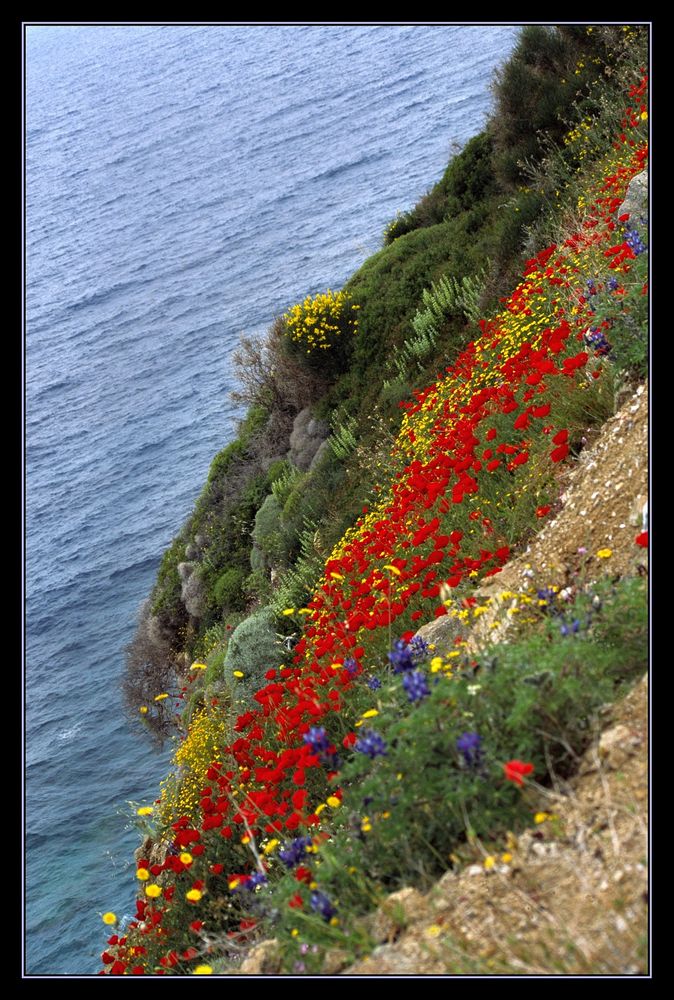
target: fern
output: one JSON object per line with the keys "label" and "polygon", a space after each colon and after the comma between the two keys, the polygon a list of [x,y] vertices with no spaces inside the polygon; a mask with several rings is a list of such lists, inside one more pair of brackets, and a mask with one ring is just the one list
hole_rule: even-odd
{"label": "fern", "polygon": [[404,379],[412,369],[423,370],[424,364],[436,348],[441,327],[448,317],[463,314],[470,323],[477,324],[480,318],[480,300],[490,265],[489,260],[486,265],[477,275],[463,277],[459,282],[454,276],[444,276],[422,292],[422,306],[418,309],[412,321],[413,334],[396,353],[387,366],[387,373],[395,372],[397,379]]}
{"label": "fern", "polygon": [[332,451],[336,458],[343,460],[347,458],[354,451],[358,444],[358,440],[355,433],[358,426],[358,421],[353,417],[345,417],[342,423],[337,415],[333,422],[333,432],[329,439],[329,444]]}

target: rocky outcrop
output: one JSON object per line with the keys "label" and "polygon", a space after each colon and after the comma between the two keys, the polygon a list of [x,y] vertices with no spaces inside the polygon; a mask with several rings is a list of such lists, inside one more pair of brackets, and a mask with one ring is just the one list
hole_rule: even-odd
{"label": "rocky outcrop", "polygon": [[310,468],[312,460],[327,437],[329,433],[328,425],[323,421],[317,419],[312,416],[310,407],[306,407],[295,418],[292,432],[290,436],[290,450],[289,457],[292,464],[302,471],[306,471]]}
{"label": "rocky outcrop", "polygon": [[648,171],[645,170],[633,177],[628,187],[625,199],[616,213],[618,217],[626,213],[630,215],[630,224],[642,219],[646,221],[648,217],[649,205],[648,198],[649,194],[648,187]]}

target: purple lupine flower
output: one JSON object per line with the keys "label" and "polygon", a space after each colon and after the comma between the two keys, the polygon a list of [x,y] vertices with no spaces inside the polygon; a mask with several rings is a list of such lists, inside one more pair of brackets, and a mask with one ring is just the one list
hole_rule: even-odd
{"label": "purple lupine flower", "polygon": [[401,673],[409,670],[413,670],[416,665],[413,652],[407,644],[402,640],[397,640],[394,644],[393,648],[387,655],[395,673]]}
{"label": "purple lupine flower", "polygon": [[335,915],[336,911],[329,898],[322,892],[318,891],[314,891],[310,898],[310,906],[312,910],[320,915],[324,920],[329,921]]}
{"label": "purple lupine flower", "polygon": [[267,875],[261,872],[253,872],[244,886],[251,891],[260,886],[266,885],[268,881]]}
{"label": "purple lupine flower", "polygon": [[585,332],[584,339],[586,344],[594,350],[595,354],[600,356],[607,355],[611,350],[611,346],[602,330],[596,327],[594,327]]}
{"label": "purple lupine flower", "polygon": [[411,671],[404,674],[402,683],[405,690],[410,701],[414,702],[422,700],[431,693],[425,675],[422,671]]}
{"label": "purple lupine flower", "polygon": [[410,641],[409,646],[412,652],[414,659],[418,663],[427,658],[430,652],[430,645],[420,636],[414,636]]}
{"label": "purple lupine flower", "polygon": [[318,754],[329,751],[331,743],[324,727],[311,727],[309,731],[303,735],[303,739],[304,743],[311,747],[314,752]]}
{"label": "purple lupine flower", "polygon": [[311,837],[303,836],[295,839],[289,844],[279,851],[279,857],[283,864],[289,869],[293,868],[306,856],[306,848],[312,844]]}
{"label": "purple lupine flower", "polygon": [[466,764],[470,767],[477,767],[481,762],[483,752],[481,747],[482,739],[478,733],[474,732],[465,732],[456,740],[456,747],[463,757]]}
{"label": "purple lupine flower", "polygon": [[577,634],[580,629],[580,621],[575,618],[571,624],[563,623],[560,627],[560,632],[562,636],[567,636],[573,634]]}
{"label": "purple lupine flower", "polygon": [[367,687],[373,691],[381,688],[382,684],[381,680],[376,677],[370,677],[367,682]]}
{"label": "purple lupine flower", "polygon": [[625,236],[625,241],[632,251],[637,256],[644,252],[647,248],[643,242],[637,230],[631,229],[626,231]]}
{"label": "purple lupine flower", "polygon": [[361,736],[354,745],[354,749],[359,752],[364,753],[372,759],[380,755],[386,755],[386,744],[382,737],[373,730],[367,730]]}
{"label": "purple lupine flower", "polygon": [[610,276],[607,282],[607,288],[611,291],[615,291],[619,286],[619,282],[614,276]]}

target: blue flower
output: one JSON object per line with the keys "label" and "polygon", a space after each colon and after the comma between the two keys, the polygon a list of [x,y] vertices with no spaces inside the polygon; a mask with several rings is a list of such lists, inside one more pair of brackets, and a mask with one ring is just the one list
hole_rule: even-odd
{"label": "blue flower", "polygon": [[344,662],[344,667],[351,676],[355,676],[359,671],[359,666],[357,662],[354,658],[348,657]]}
{"label": "blue flower", "polygon": [[597,289],[595,283],[593,279],[588,279],[586,283],[588,292],[590,296],[597,294]]}
{"label": "blue flower", "polygon": [[413,702],[422,700],[431,693],[428,686],[425,674],[421,671],[413,671],[405,673],[402,683],[410,701]]}
{"label": "blue flower", "polygon": [[595,354],[601,356],[609,354],[611,350],[611,346],[601,329],[594,327],[588,330],[584,336],[585,343],[595,351]]}
{"label": "blue flower", "polygon": [[456,748],[461,753],[466,764],[470,767],[477,767],[481,763],[483,752],[481,747],[482,739],[478,733],[474,732],[465,732],[456,740]]}
{"label": "blue flower", "polygon": [[378,689],[383,685],[380,679],[376,677],[372,677],[368,679],[367,684],[368,688],[373,691]]}
{"label": "blue flower", "polygon": [[335,915],[336,911],[328,897],[320,891],[316,891],[311,894],[310,903],[311,909],[322,916],[324,920],[329,921]]}
{"label": "blue flower", "polygon": [[414,636],[409,643],[410,648],[417,663],[422,661],[427,658],[430,652],[430,645],[420,636]]}
{"label": "blue flower", "polygon": [[399,673],[414,669],[415,663],[412,651],[408,645],[402,640],[397,640],[392,649],[387,655],[395,673]]}
{"label": "blue flower", "polygon": [[626,231],[625,236],[625,241],[632,251],[637,256],[644,252],[647,248],[643,242],[637,230],[631,229]]}
{"label": "blue flower", "polygon": [[607,286],[610,291],[615,291],[619,286],[619,282],[614,276],[610,276],[607,282]]}
{"label": "blue flower", "polygon": [[414,637],[411,641],[409,645],[402,640],[397,640],[394,644],[393,649],[387,654],[395,673],[400,673],[412,670],[421,662],[427,658],[430,650],[428,644],[420,637]]}
{"label": "blue flower", "polygon": [[254,872],[246,882],[246,889],[253,890],[260,886],[266,885],[268,881],[266,874],[259,872]]}
{"label": "blue flower", "polygon": [[330,739],[327,735],[326,730],[322,727],[311,727],[309,731],[303,735],[303,742],[308,745],[316,753],[323,753],[328,751],[331,745]]}
{"label": "blue flower", "polygon": [[364,753],[372,759],[379,755],[386,755],[386,745],[381,736],[371,729],[364,732],[354,745],[354,749],[359,752]]}
{"label": "blue flower", "polygon": [[293,868],[306,856],[306,848],[311,845],[312,841],[310,837],[304,836],[295,839],[288,845],[279,851],[279,857],[283,864],[289,869]]}
{"label": "blue flower", "polygon": [[577,634],[580,629],[580,622],[578,619],[574,619],[571,625],[565,623],[560,626],[560,631],[562,636],[567,636],[571,634]]}

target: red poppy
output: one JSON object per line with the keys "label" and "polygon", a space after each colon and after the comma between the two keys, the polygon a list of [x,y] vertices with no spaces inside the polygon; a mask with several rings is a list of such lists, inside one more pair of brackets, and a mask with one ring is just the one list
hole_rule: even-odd
{"label": "red poppy", "polygon": [[519,760],[512,760],[504,764],[504,775],[506,779],[512,781],[518,785],[522,786],[524,777],[532,773],[534,769],[533,764],[524,762]]}
{"label": "red poppy", "polygon": [[635,539],[635,543],[640,546],[646,548],[648,547],[648,531],[646,530],[637,535]]}

